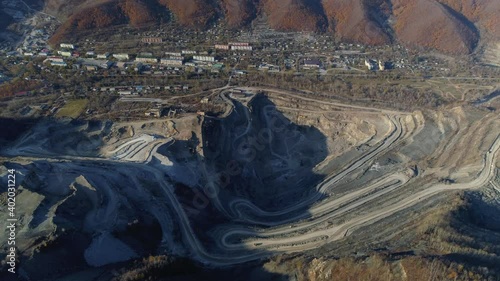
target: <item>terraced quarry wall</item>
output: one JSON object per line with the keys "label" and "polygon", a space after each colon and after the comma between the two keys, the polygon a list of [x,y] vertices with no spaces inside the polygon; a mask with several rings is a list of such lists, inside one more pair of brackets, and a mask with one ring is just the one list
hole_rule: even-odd
{"label": "terraced quarry wall", "polygon": [[[445,202],[450,195],[463,190],[486,191],[498,184],[498,160],[500,120],[497,113],[470,106],[412,112],[402,112],[328,102],[317,102],[287,91],[261,89],[267,95],[257,95],[248,103],[242,103],[225,92],[229,115],[222,117],[186,116],[180,119],[165,119],[124,123],[42,120],[29,131],[2,149],[1,176],[14,167],[17,171],[20,224],[18,239],[25,272],[34,279],[50,278],[52,273],[40,269],[53,263],[64,267],[59,276],[75,271],[86,271],[92,266],[104,265],[158,253],[181,256],[214,266],[234,265],[285,254],[308,252],[337,247],[371,233],[394,231],[417,218],[416,212],[431,203]],[[5,233],[0,233],[0,241],[5,241]]]}

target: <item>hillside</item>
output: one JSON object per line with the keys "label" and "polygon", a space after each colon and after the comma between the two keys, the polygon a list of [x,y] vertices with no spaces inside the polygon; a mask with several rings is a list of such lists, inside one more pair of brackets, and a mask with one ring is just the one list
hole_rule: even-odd
{"label": "hillside", "polygon": [[500,21],[498,17],[500,13],[500,2],[493,0],[437,0],[441,3],[450,7],[450,8],[466,17],[467,19],[475,24],[483,31],[498,38],[500,35]]}
{"label": "hillside", "polygon": [[[330,30],[334,32],[336,38],[343,41],[349,41],[358,42],[366,44],[382,44],[389,43],[391,40],[388,34],[385,33],[380,23],[372,20],[374,16],[371,16],[370,13],[379,14],[377,10],[373,9],[365,4],[363,0],[323,0],[324,10],[328,18]],[[383,4],[381,4],[376,6],[379,11]]]}
{"label": "hillside", "polygon": [[248,23],[255,18],[256,14],[256,10],[257,8],[253,0],[221,0],[221,5],[224,12],[224,15],[227,22],[231,27],[240,27]]}
{"label": "hillside", "polygon": [[473,51],[479,39],[479,35],[475,27],[469,22],[454,11],[449,9],[438,2],[427,0],[394,0],[393,13],[396,20],[393,28],[399,40],[404,43],[410,46],[422,47],[436,49],[446,53],[451,53],[466,54]]}
{"label": "hillside", "polygon": [[[97,28],[104,28],[122,24],[131,24],[132,26],[139,27],[145,24],[156,22],[161,17],[165,17],[167,14],[158,9],[158,3],[150,0],[139,1],[133,0],[124,0],[122,1],[110,1],[94,6],[86,7],[90,3],[84,2],[80,5],[85,7],[80,12],[74,13],[68,17],[66,21],[61,25],[51,39],[53,43],[59,42],[72,33]],[[61,15],[66,14],[66,6],[63,5],[56,9],[61,11]]]}
{"label": "hillside", "polygon": [[212,1],[202,0],[158,0],[161,4],[166,6],[174,15],[178,21],[182,24],[190,27],[199,28],[203,28],[208,24],[210,20],[214,19],[216,13],[214,7],[210,2]]}
{"label": "hillside", "polygon": [[326,23],[319,1],[303,0],[264,0],[263,5],[264,11],[268,19],[268,22],[271,27],[279,30],[294,31],[321,31],[325,29]]}
{"label": "hillside", "polygon": [[270,27],[277,30],[325,32],[332,35],[337,41],[355,42],[378,45],[399,42],[411,47],[431,49],[450,54],[470,54],[482,40],[495,41],[500,39],[499,20],[497,16],[500,12],[500,2],[495,0],[411,0],[407,1],[399,0],[265,0],[91,0],[76,2],[72,0],[47,0],[45,10],[66,21],[58,30],[52,41],[57,42],[68,34],[85,29],[100,28],[127,23],[135,26],[162,21],[174,20],[189,28],[202,29],[219,19],[225,21],[230,28],[239,28],[247,26],[256,18],[265,18]]}

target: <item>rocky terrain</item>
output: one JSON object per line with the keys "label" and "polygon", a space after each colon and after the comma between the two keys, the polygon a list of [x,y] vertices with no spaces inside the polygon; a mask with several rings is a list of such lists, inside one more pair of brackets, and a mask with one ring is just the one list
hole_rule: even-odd
{"label": "rocky terrain", "polygon": [[[236,95],[233,88],[225,88],[219,96],[226,103],[226,111],[220,116],[187,115],[178,119],[122,122],[45,119],[30,123],[12,139],[4,141],[0,174],[3,179],[9,169],[16,169],[19,226],[17,235],[21,277],[31,280],[139,280],[145,276],[166,281],[172,275],[210,278],[214,280],[232,280],[242,270],[248,280],[330,280],[331,276],[366,276],[366,280],[418,280],[411,276],[444,276],[452,280],[495,280],[498,275],[498,218],[500,123],[498,113],[479,106],[464,105],[410,112],[351,105],[330,101],[318,101],[293,92],[264,88],[243,88],[238,90],[259,94]],[[4,244],[6,232],[1,232],[0,240]],[[6,212],[1,212],[0,218],[5,220]]]}
{"label": "rocky terrain", "polygon": [[268,25],[276,30],[326,32],[337,40],[379,45],[394,42],[400,42],[412,48],[432,49],[451,54],[468,54],[474,51],[479,44],[489,42],[495,43],[499,41],[500,34],[497,14],[500,13],[500,3],[495,0],[467,1],[425,0],[413,0],[409,1],[391,0],[364,1],[360,0],[289,0],[285,1],[267,0],[247,0],[243,1],[225,0],[216,1],[198,0],[179,1],[175,0],[148,0],[138,1],[134,0],[76,1],[47,0],[45,11],[53,14],[65,21],[53,38],[53,43],[62,40],[75,31],[112,26],[127,23],[139,27],[143,25],[173,20],[191,28],[203,29],[220,19],[230,28],[238,28],[250,25],[253,20],[262,18],[266,19]]}

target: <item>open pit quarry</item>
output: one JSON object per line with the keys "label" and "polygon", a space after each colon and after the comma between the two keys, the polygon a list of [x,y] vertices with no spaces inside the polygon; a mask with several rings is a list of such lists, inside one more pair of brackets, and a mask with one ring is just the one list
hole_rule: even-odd
{"label": "open pit quarry", "polygon": [[[492,198],[500,198],[500,117],[498,113],[469,105],[411,112],[404,112],[316,100],[299,93],[267,88],[237,88],[226,87],[218,97],[226,103],[226,111],[220,116],[187,115],[180,118],[115,123],[107,121],[41,120],[17,139],[1,149],[2,161],[0,174],[3,178],[8,169],[16,169],[19,186],[16,199],[19,222],[17,237],[19,251],[26,257],[33,257],[32,267],[24,273],[30,277],[44,258],[70,266],[83,262],[94,267],[131,259],[153,252],[186,257],[210,266],[226,266],[254,261],[284,253],[307,252],[367,231],[377,231],[384,220],[398,216],[399,223],[405,223],[405,211],[434,200],[447,205],[446,195],[462,190],[488,191]],[[49,244],[53,249],[42,255],[35,254]],[[0,232],[0,241],[6,242],[6,232]],[[63,251],[73,252],[69,261]],[[7,213],[2,211],[0,219],[5,221]]]}

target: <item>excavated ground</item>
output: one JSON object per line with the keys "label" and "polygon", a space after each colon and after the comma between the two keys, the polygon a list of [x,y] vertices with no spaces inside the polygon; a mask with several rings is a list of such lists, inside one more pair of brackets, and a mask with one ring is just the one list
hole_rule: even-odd
{"label": "excavated ground", "polygon": [[[123,123],[43,120],[0,151],[3,156],[0,176],[4,179],[8,169],[16,168],[19,187],[17,211],[20,221],[18,232],[19,250],[23,256],[25,273],[34,280],[47,280],[51,278],[43,268],[56,264],[65,266],[60,274],[89,270],[89,266],[100,266],[154,253],[166,253],[187,257],[216,267],[247,262],[283,253],[303,252],[318,249],[342,249],[346,240],[354,243],[367,232],[388,233],[415,217],[415,209],[445,201],[448,194],[458,190],[478,190],[484,195],[477,198],[489,215],[497,210],[500,185],[498,178],[500,135],[500,119],[498,113],[481,106],[466,106],[414,112],[402,112],[316,101],[287,91],[248,88],[243,90],[266,92],[242,103],[228,93],[221,93],[229,108],[223,118],[190,116],[179,119],[164,119]],[[0,241],[6,241],[6,232],[1,232]],[[498,222],[492,221],[488,227],[498,227]],[[2,211],[0,218],[4,221],[6,213]]]}

